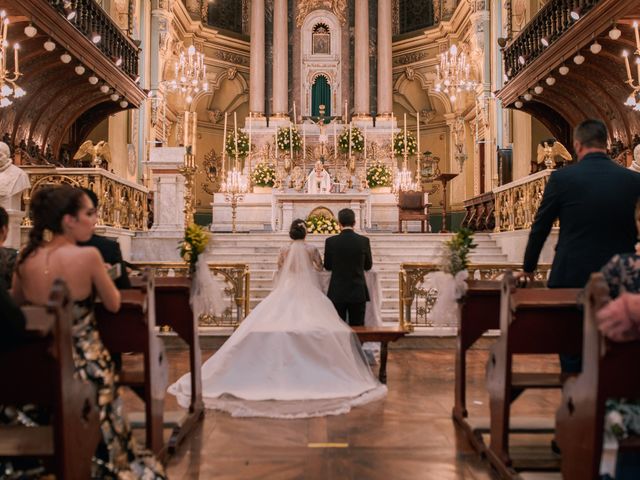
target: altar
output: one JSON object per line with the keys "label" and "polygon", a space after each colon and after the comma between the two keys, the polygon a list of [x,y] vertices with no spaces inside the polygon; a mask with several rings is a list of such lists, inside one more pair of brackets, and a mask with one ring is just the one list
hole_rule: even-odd
{"label": "altar", "polygon": [[370,227],[370,192],[312,194],[297,192],[275,192],[272,197],[272,230],[277,231],[288,231],[289,227],[293,220],[297,218],[306,219],[314,212],[319,212],[329,210],[334,218],[338,218],[338,213],[341,209],[350,208],[355,212],[356,220],[355,229],[358,230]]}

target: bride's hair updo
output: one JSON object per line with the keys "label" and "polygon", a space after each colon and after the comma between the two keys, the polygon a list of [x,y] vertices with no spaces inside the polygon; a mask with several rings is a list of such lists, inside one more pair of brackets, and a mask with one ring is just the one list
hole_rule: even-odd
{"label": "bride's hair updo", "polygon": [[18,264],[22,263],[44,243],[45,229],[56,235],[64,232],[62,222],[65,215],[77,215],[82,206],[82,198],[85,194],[82,190],[66,184],[55,186],[43,187],[34,194],[30,204],[30,214],[33,226],[29,233],[28,242],[21,252]]}
{"label": "bride's hair updo", "polygon": [[297,219],[292,222],[289,232],[289,235],[292,240],[296,240],[305,239],[307,231],[306,228],[306,224],[304,220],[300,219]]}

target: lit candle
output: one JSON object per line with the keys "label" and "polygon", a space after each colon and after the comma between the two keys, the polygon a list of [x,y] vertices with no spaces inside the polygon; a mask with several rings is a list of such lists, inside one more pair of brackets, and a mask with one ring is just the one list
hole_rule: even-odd
{"label": "lit candle", "polygon": [[189,145],[188,140],[189,120],[189,118],[190,112],[186,111],[184,114],[183,135],[183,144],[185,147]]}
{"label": "lit candle", "polygon": [[640,57],[638,57],[636,58],[636,62],[638,77],[638,82],[640,85]]}
{"label": "lit candle", "polygon": [[276,130],[275,147],[275,152],[276,162],[278,159],[278,129],[276,126]]}
{"label": "lit candle", "polygon": [[640,54],[640,39],[639,26],[637,21],[633,21],[633,26],[635,34],[636,46],[636,54]]}
{"label": "lit candle", "polygon": [[293,145],[292,128],[292,124],[290,121],[289,130],[290,149],[290,157],[293,163]]}
{"label": "lit candle", "polygon": [[191,166],[195,166],[196,143],[197,137],[197,112],[192,112],[191,118],[192,128],[191,133],[190,144],[192,147],[191,151],[194,157],[193,158],[194,165]]}
{"label": "lit candle", "polygon": [[338,154],[337,141],[337,128],[335,120],[333,123],[333,127],[334,145],[334,156],[336,159]]}
{"label": "lit candle", "polygon": [[222,161],[222,166],[223,174],[226,170],[225,168],[226,162],[225,163],[226,158],[226,154],[227,132],[227,120],[228,112],[225,112],[224,123],[223,136],[223,140]]}
{"label": "lit candle", "polygon": [[18,52],[20,48],[19,44],[15,42],[14,47],[14,63],[15,67],[14,69],[15,73],[19,73]]}
{"label": "lit candle", "polygon": [[367,148],[367,125],[365,125],[364,130],[364,150],[365,164],[366,166]]}
{"label": "lit candle", "polygon": [[348,103],[346,99],[345,101],[344,108],[343,123],[347,124],[348,114]]}
{"label": "lit candle", "polygon": [[303,138],[303,160],[306,160],[306,132],[304,123],[302,124]]}
{"label": "lit candle", "polygon": [[351,155],[352,153],[351,149],[352,131],[352,123],[349,123],[349,144],[348,142],[349,147],[348,151],[349,159],[351,159]]}
{"label": "lit candle", "polygon": [[235,152],[235,162],[234,169],[238,168],[238,140],[237,119],[237,113],[238,112],[234,111],[234,132]]}
{"label": "lit candle", "polygon": [[393,129],[394,121],[394,115],[392,111],[391,116],[391,129],[390,127],[391,135],[391,139],[390,137],[391,143],[390,141],[391,149],[391,155],[393,158],[394,151],[394,147],[393,149],[394,143],[394,127]]}
{"label": "lit candle", "polygon": [[252,141],[252,112],[250,112],[249,115],[249,137],[248,141],[249,145],[249,154],[251,153]]}
{"label": "lit candle", "polygon": [[296,108],[296,104],[294,100],[293,105],[293,123],[296,124],[297,124]]}
{"label": "lit candle", "polygon": [[628,80],[631,81],[633,80],[631,74],[630,66],[628,56],[629,54],[626,50],[622,52],[625,60],[625,64]]}
{"label": "lit candle", "polygon": [[420,115],[419,111],[416,111],[417,127],[417,151],[416,153],[419,158],[421,150],[420,147]]}
{"label": "lit candle", "polygon": [[404,113],[404,141],[403,139],[404,151],[405,160],[406,162],[407,148],[407,130],[406,117],[406,113]]}

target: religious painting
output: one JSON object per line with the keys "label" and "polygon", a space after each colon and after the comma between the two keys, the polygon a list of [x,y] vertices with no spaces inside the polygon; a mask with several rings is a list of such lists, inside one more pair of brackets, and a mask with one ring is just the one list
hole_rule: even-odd
{"label": "religious painting", "polygon": [[328,26],[323,24],[319,24],[314,27],[312,34],[312,54],[316,55],[321,54],[330,54],[330,35]]}

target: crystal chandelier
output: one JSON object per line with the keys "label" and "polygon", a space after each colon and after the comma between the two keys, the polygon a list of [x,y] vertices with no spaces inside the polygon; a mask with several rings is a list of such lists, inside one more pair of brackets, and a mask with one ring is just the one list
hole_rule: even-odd
{"label": "crystal chandelier", "polygon": [[7,60],[9,56],[8,28],[9,22],[6,12],[3,9],[0,13],[0,104],[0,108],[6,107],[12,104],[14,100],[23,96],[27,93],[16,83],[22,74],[19,70],[19,43],[13,44],[13,53],[14,63],[12,72],[7,69]]}
{"label": "crystal chandelier", "polygon": [[445,92],[449,97],[451,102],[455,102],[458,94],[464,91],[472,91],[478,83],[471,78],[471,70],[470,65],[467,61],[467,55],[463,52],[459,52],[457,47],[454,43],[449,50],[439,55],[440,60],[440,64],[436,66],[436,71],[435,92]]}
{"label": "crystal chandelier", "polygon": [[204,63],[204,54],[196,51],[195,47],[191,44],[186,51],[182,51],[175,65],[174,72],[174,79],[169,81],[164,82],[167,89],[171,92],[178,92],[184,95],[187,103],[191,103],[195,94],[201,91],[207,91],[209,87],[206,75],[206,66]]}

